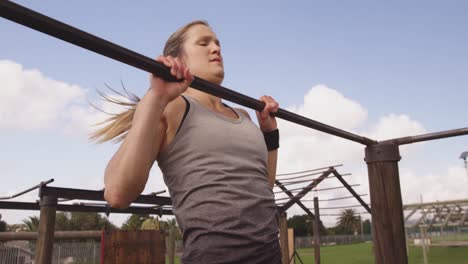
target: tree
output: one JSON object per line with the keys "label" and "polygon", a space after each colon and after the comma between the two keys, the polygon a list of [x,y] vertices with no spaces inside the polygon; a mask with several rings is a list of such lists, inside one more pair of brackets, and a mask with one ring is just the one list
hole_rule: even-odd
{"label": "tree", "polygon": [[[294,230],[294,235],[297,236],[312,236],[314,235],[313,230],[313,221],[310,216],[309,216],[305,214],[303,215],[295,215],[287,220],[288,226],[289,228],[293,228]],[[324,225],[322,221],[320,221],[320,227],[319,225],[320,234],[324,235],[328,232]]]}
{"label": "tree", "polygon": [[39,218],[36,216],[31,216],[28,218],[23,220],[23,226],[26,230],[27,231],[36,232],[38,231],[39,223]]}
{"label": "tree", "polygon": [[141,224],[141,230],[160,230],[161,228],[159,220],[156,218],[151,217],[147,219]]}
{"label": "tree", "polygon": [[127,218],[126,222],[122,224],[122,229],[127,230],[140,230],[141,228],[142,223],[147,219],[152,218],[147,214],[132,214],[131,216]]}
{"label": "tree", "polygon": [[182,240],[182,233],[177,224],[177,222],[175,218],[173,218],[163,223],[162,224],[166,226],[166,229],[171,230],[173,230],[175,235],[175,240]]}
{"label": "tree", "polygon": [[345,209],[341,211],[340,215],[337,220],[337,222],[336,233],[353,234],[357,235],[359,230],[360,230],[360,220],[356,213],[354,209]]}
{"label": "tree", "polygon": [[295,215],[293,216],[287,220],[288,227],[294,229],[294,235],[297,236],[305,236],[312,235],[313,233],[312,228],[312,224],[310,221],[310,217],[307,215]]}
{"label": "tree", "polygon": [[363,233],[366,234],[371,234],[371,229],[372,229],[370,220],[368,219],[366,219],[363,223]]}
{"label": "tree", "polygon": [[6,222],[1,220],[2,218],[2,217],[0,213],[0,232],[3,232],[7,230],[7,224]]}

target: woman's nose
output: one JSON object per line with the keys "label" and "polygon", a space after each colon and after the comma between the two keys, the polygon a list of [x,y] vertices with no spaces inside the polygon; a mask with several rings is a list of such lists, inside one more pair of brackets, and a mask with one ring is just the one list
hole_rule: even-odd
{"label": "woman's nose", "polygon": [[220,53],[220,46],[216,45],[218,44],[212,43],[210,49],[211,47],[211,53],[221,54]]}

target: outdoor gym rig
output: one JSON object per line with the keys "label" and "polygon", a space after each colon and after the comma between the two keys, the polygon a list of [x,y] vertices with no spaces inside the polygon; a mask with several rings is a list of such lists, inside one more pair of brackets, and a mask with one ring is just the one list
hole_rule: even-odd
{"label": "outdoor gym rig", "polygon": [[[275,116],[294,123],[365,145],[365,160],[368,166],[369,188],[371,204],[375,259],[376,264],[391,263],[407,263],[407,257],[401,193],[399,179],[398,163],[401,158],[399,152],[399,146],[401,145],[468,134],[468,127],[428,134],[398,138],[382,141],[377,141],[364,137],[309,119],[285,110],[279,109]],[[7,19],[81,47],[161,77],[169,81],[177,81],[170,73],[169,69],[162,64],[152,59],[70,26],[14,3],[10,1],[0,0],[0,15]],[[252,98],[196,77],[190,87],[258,111],[263,109],[264,103]]]}

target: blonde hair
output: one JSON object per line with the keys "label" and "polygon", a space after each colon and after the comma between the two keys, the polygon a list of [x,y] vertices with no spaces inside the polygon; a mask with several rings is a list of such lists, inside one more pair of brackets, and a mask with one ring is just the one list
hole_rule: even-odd
{"label": "blonde hair", "polygon": [[[109,96],[98,90],[99,94],[103,99],[105,101],[127,107],[127,110],[117,114],[107,113],[104,111],[93,105],[98,110],[110,115],[110,117],[94,125],[97,126],[104,125],[104,126],[91,133],[89,139],[98,143],[102,143],[113,140],[115,142],[120,142],[125,138],[126,134],[131,127],[134,114],[137,105],[141,98],[133,94],[129,94],[125,87],[122,85],[126,95],[124,95],[107,86],[111,90],[117,94],[124,97],[129,100],[122,100]],[[171,35],[166,42],[163,51],[163,56],[168,56],[177,57],[183,53],[183,45],[186,40],[186,33],[193,25],[199,25],[210,26],[205,20],[195,20],[180,28]]]}

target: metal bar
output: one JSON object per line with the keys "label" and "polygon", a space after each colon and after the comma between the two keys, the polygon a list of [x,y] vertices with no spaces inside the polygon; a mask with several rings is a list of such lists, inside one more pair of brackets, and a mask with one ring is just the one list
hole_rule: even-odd
{"label": "metal bar", "polygon": [[448,205],[453,204],[464,205],[468,205],[468,199],[464,199],[462,200],[452,200],[436,202],[420,203],[408,204],[403,206],[404,211],[405,210],[409,210],[411,209],[420,207],[423,208],[431,207],[435,205]]}
{"label": "metal bar", "polygon": [[412,143],[426,141],[438,139],[459,136],[464,135],[468,135],[468,127],[463,128],[444,131],[425,134],[421,135],[404,137],[391,139],[383,141],[381,142],[388,142],[393,143],[399,145],[410,144]]}
{"label": "metal bar", "polygon": [[425,217],[427,215],[428,211],[423,211],[422,215],[421,216],[411,227],[412,228],[417,227]]}
{"label": "metal bar", "polygon": [[[339,189],[347,188],[344,186],[340,186],[338,187],[334,187],[319,189],[315,189],[314,191],[316,192],[321,191],[325,191]],[[350,186],[354,187],[362,185],[360,184],[353,184],[351,185]]]}
{"label": "metal bar", "polygon": [[408,221],[409,218],[419,209],[421,208],[419,207],[418,207],[414,209],[411,213],[406,216],[404,220],[405,222]]}
{"label": "metal bar", "polygon": [[[57,38],[70,43],[137,68],[154,74],[170,81],[178,81],[170,73],[169,69],[155,60],[120,46],[61,22],[9,1],[0,1],[0,16],[15,22]],[[376,141],[313,120],[296,114],[280,108],[274,115],[279,118],[329,134],[343,138],[366,145],[376,144]],[[194,80],[190,86],[196,89],[258,111],[262,110],[265,104],[260,101],[197,77]]]}
{"label": "metal bar", "polygon": [[50,179],[44,182],[41,182],[41,183],[30,188],[18,193],[11,196],[4,197],[0,197],[0,200],[5,200],[12,199],[14,198],[22,195],[38,188],[44,185],[46,185],[54,181],[54,179]]}
{"label": "metal bar", "polygon": [[[42,193],[45,195],[54,195],[60,198],[72,199],[87,200],[92,200],[105,201],[104,196],[104,191],[102,190],[98,191],[94,190],[74,189],[70,188],[64,188],[44,186],[42,189]],[[170,197],[159,196],[149,195],[140,195],[137,199],[132,202],[135,203],[150,204],[161,205],[171,205],[172,203]]]}
{"label": "metal bar", "polygon": [[[313,213],[299,200],[295,203],[299,206],[313,219],[315,219],[315,217]],[[280,187],[291,199],[295,197],[294,196],[289,190],[288,191],[285,187],[281,186]],[[281,206],[283,206],[288,202],[281,204]],[[277,184],[280,183],[277,179],[276,182]],[[302,194],[301,198],[303,196]],[[280,200],[279,198],[278,200]]]}
{"label": "metal bar", "polygon": [[282,207],[285,211],[295,203],[300,200],[300,198],[314,188],[322,181],[332,173],[336,169],[331,168],[324,172],[322,176],[321,176],[316,180],[310,184],[306,187],[293,198],[290,200]]}
{"label": "metal bar", "polygon": [[[294,196],[291,192],[291,195],[288,197],[286,197],[275,199],[275,201],[278,201],[290,199],[291,197],[295,197]],[[288,192],[290,193],[289,190]],[[305,196],[304,194],[303,196]]]}
{"label": "metal bar", "polygon": [[466,221],[466,220],[468,216],[468,208],[464,210],[466,211],[465,212],[462,218],[461,218],[458,226],[463,226],[465,221]]}
{"label": "metal bar", "polygon": [[337,178],[348,190],[369,213],[371,213],[371,210],[367,203],[364,202],[361,198],[347,182],[341,176],[337,171],[334,171],[333,173]]}
{"label": "metal bar", "polygon": [[[354,198],[354,196],[349,196],[345,197],[341,197],[328,199],[321,199],[318,201],[329,201],[342,200],[347,199]],[[359,194],[359,196],[367,196],[367,194]],[[301,201],[305,201],[307,200],[303,200]],[[311,199],[310,201],[312,201]]]}
{"label": "metal bar", "polygon": [[[127,214],[131,213],[138,214],[146,214],[167,215],[171,215],[173,214],[171,209],[155,208],[143,207],[135,206],[131,206],[126,209],[120,210],[121,209],[110,208],[103,206],[91,206],[81,205],[73,204],[75,205],[61,204],[57,204],[57,211],[76,212],[95,212],[104,213],[111,212],[109,213]],[[0,209],[21,210],[39,210],[40,208],[39,203],[15,202],[0,202]]]}
{"label": "metal bar", "polygon": [[318,168],[302,171],[288,173],[278,174],[275,176],[282,176],[293,175],[305,173],[316,171],[322,170],[325,171],[327,169],[339,167],[343,166],[343,164],[336,164],[338,165],[334,165],[325,167]]}
{"label": "metal bar", "polygon": [[[304,180],[296,181],[291,181],[289,180],[295,179],[302,178],[315,175],[319,175],[323,173],[323,170],[322,172],[311,174],[295,177],[284,179],[282,179],[282,184],[285,185],[291,185],[291,183],[301,182],[315,180],[316,178]],[[339,174],[343,177],[344,176],[349,176],[353,174],[351,173],[347,173],[345,174]],[[335,177],[337,176],[330,176],[326,179],[330,179]]]}
{"label": "metal bar", "polygon": [[[54,240],[60,240],[81,239],[87,239],[91,238],[98,239],[101,237],[101,229],[96,231],[54,231]],[[0,232],[0,241],[36,240],[38,239],[38,232]]]}
{"label": "metal bar", "polygon": [[444,219],[443,227],[445,228],[447,225],[449,221],[451,216],[452,216],[453,212],[453,209],[451,208],[447,209],[449,210],[448,215],[447,214],[445,221]]}
{"label": "metal bar", "polygon": [[348,206],[344,206],[332,207],[327,207],[319,208],[322,210],[328,210],[341,209],[354,208],[358,207],[362,207],[362,205],[352,205]]}
{"label": "metal bar", "polygon": [[289,180],[297,179],[316,175],[320,175],[324,172],[323,171],[319,171],[321,172],[312,173],[299,176],[294,177],[290,177],[286,178],[285,177],[281,178],[282,182],[284,183],[288,181]]}

